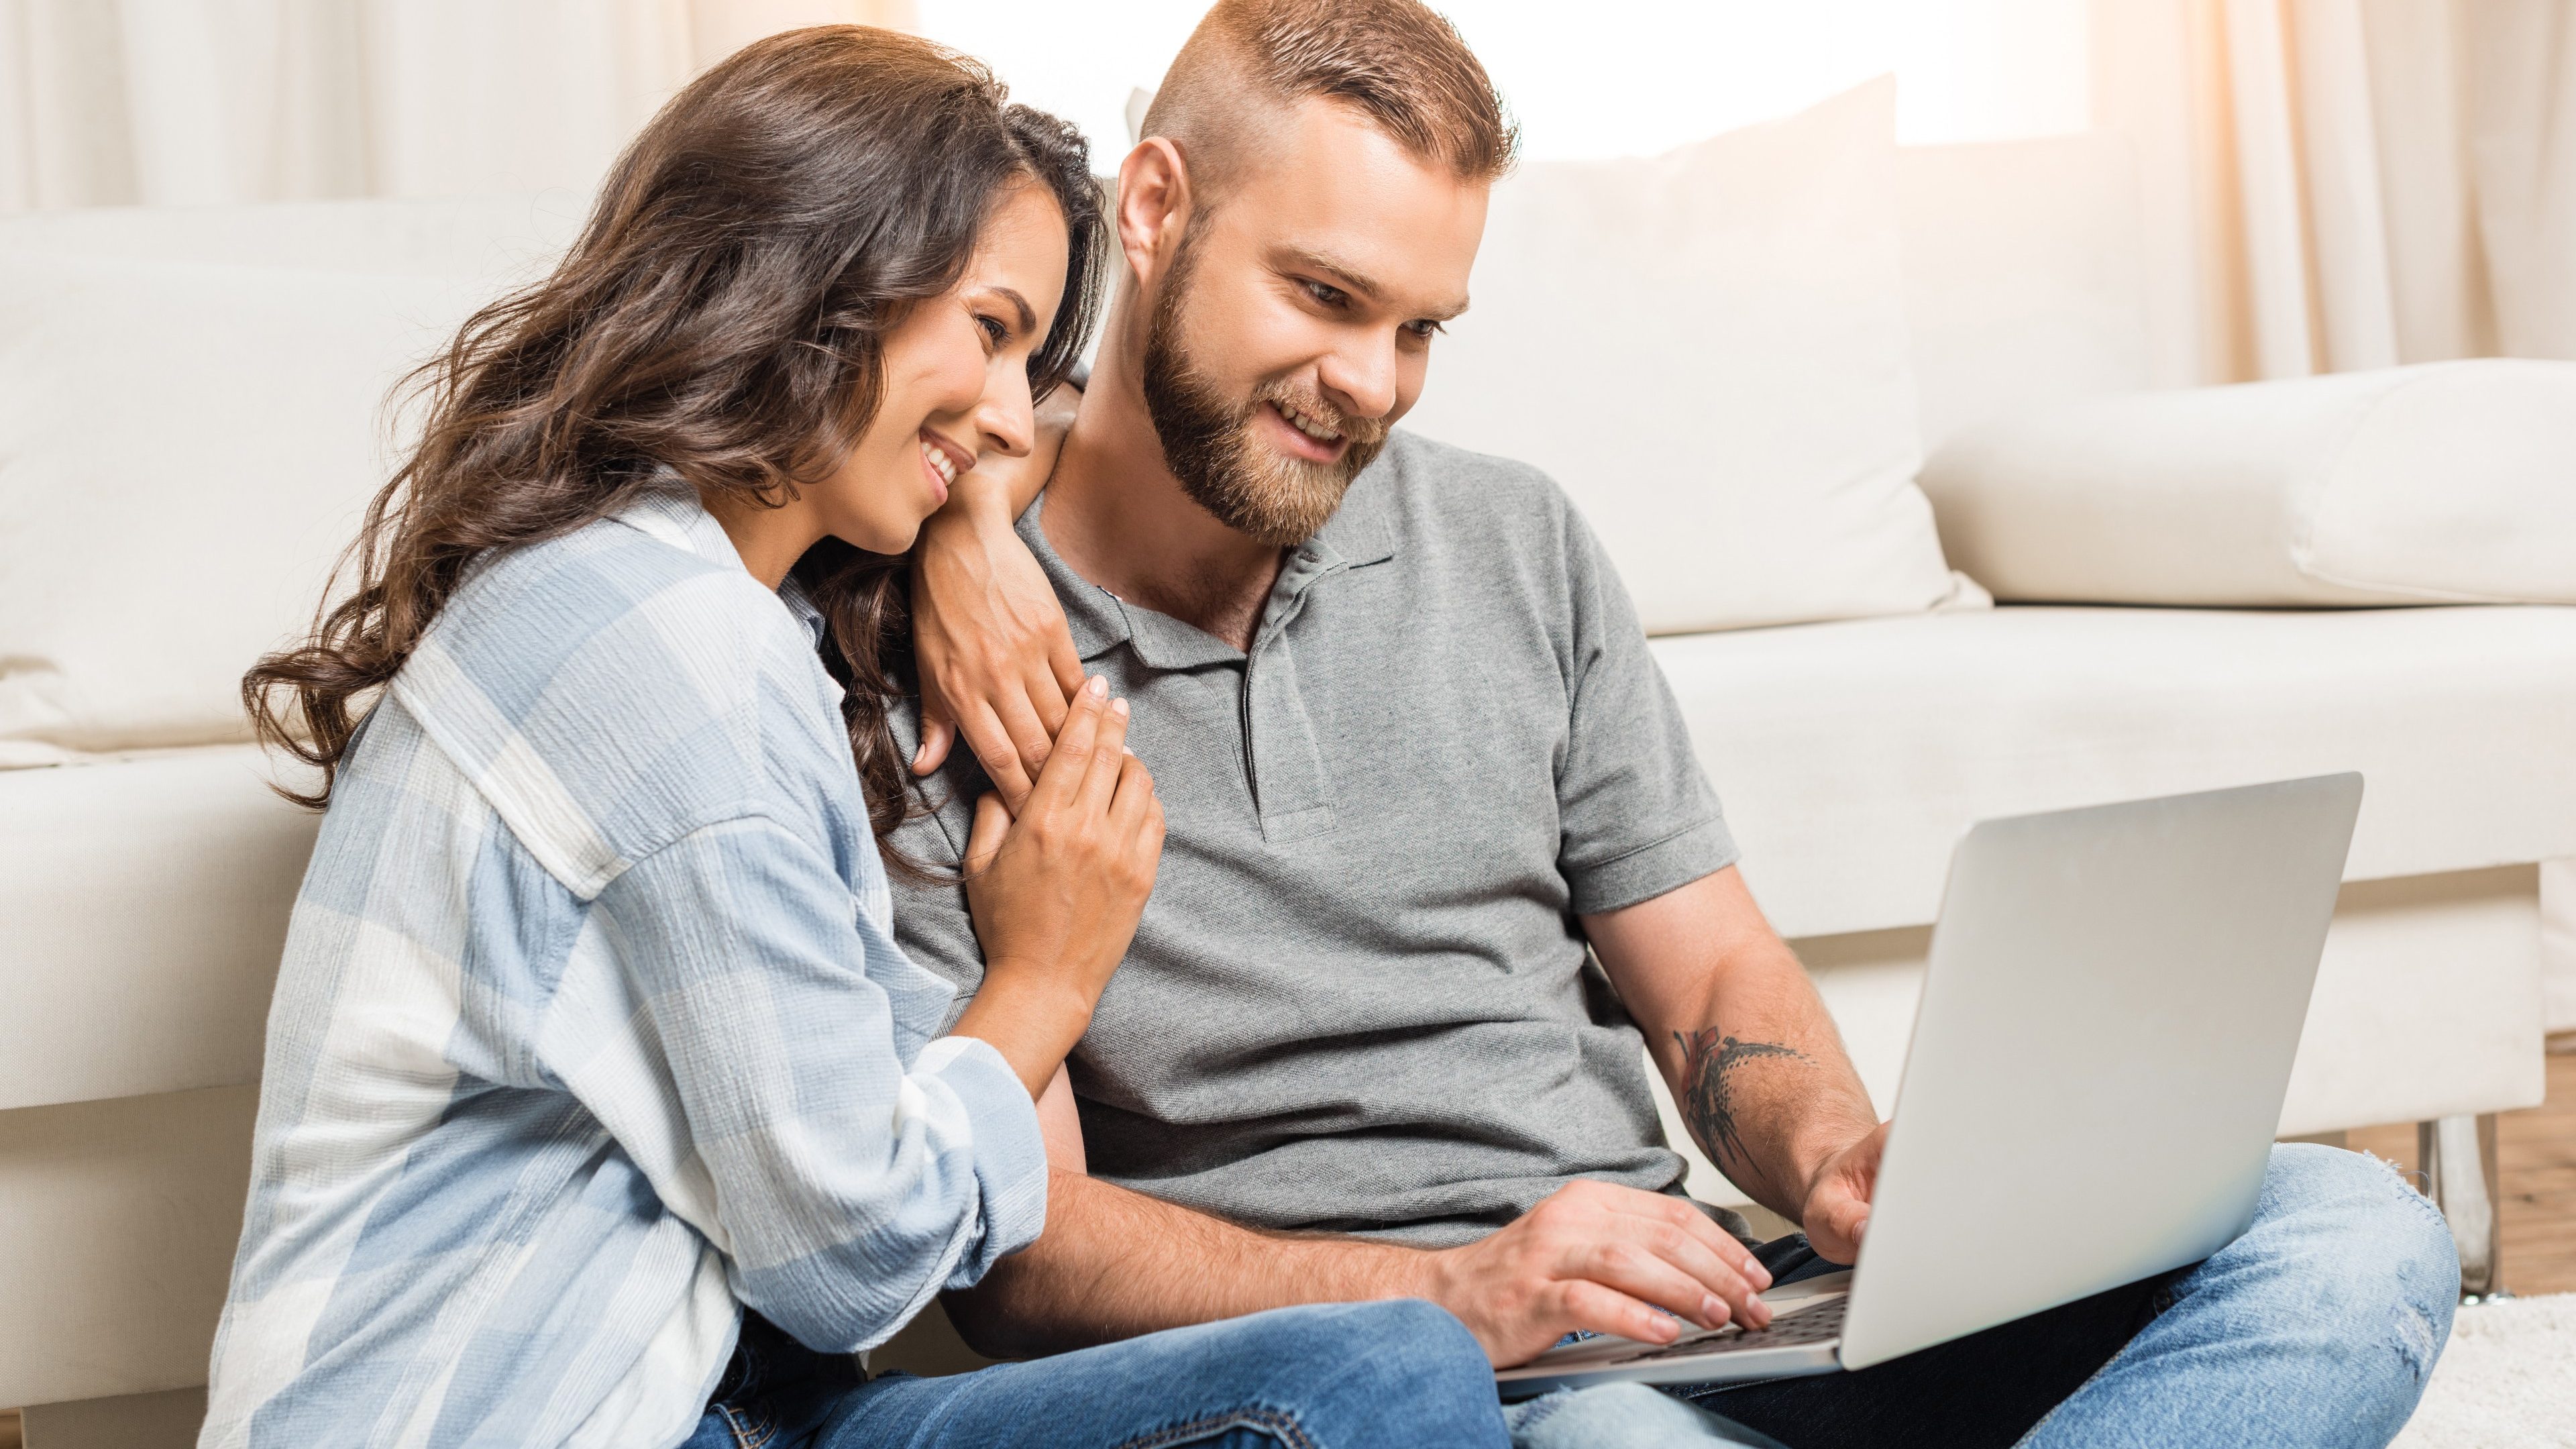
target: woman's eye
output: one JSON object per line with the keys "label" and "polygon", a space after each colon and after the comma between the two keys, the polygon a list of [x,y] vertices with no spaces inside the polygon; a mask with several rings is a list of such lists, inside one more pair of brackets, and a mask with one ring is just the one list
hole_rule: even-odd
{"label": "woman's eye", "polygon": [[1009,329],[1006,323],[995,317],[988,315],[978,315],[977,321],[987,334],[991,344],[997,348],[1006,344],[1009,339]]}

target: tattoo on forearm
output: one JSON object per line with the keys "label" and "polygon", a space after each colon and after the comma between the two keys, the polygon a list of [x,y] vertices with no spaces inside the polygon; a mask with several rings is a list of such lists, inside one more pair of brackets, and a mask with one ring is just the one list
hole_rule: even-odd
{"label": "tattoo on forearm", "polygon": [[1683,1054],[1683,1096],[1679,1104],[1688,1126],[1719,1167],[1733,1176],[1760,1170],[1747,1153],[1736,1123],[1729,1075],[1746,1063],[1761,1058],[1808,1059],[1798,1050],[1778,1043],[1742,1041],[1711,1027],[1688,1034],[1672,1033]]}

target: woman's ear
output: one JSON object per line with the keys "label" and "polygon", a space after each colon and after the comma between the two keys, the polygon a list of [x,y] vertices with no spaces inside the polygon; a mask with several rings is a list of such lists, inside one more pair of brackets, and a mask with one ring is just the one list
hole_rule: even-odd
{"label": "woman's ear", "polygon": [[1185,158],[1177,143],[1158,135],[1138,143],[1121,164],[1115,217],[1121,247],[1133,275],[1149,288],[1159,282],[1188,226],[1192,202],[1192,191]]}

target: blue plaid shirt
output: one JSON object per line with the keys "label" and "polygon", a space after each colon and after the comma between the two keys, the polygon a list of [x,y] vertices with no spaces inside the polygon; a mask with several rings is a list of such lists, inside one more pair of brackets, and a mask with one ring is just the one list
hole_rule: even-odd
{"label": "blue plaid shirt", "polygon": [[479,565],[422,641],[350,749],[297,902],[271,1014],[247,1218],[214,1353],[205,1446],[674,1446],[695,1427],[748,1304],[818,1350],[860,1350],[881,1342],[943,1288],[967,1285],[1040,1232],[1045,1160],[1031,1100],[990,1045],[939,1033],[953,988],[906,959],[891,937],[888,889],[809,605],[761,587],[692,495],[673,488],[614,518]]}

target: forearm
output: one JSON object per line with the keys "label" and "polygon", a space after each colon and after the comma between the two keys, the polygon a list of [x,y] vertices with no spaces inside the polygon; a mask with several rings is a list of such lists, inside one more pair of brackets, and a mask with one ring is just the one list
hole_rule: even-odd
{"label": "forearm", "polygon": [[1426,1296],[1433,1256],[1425,1251],[1343,1237],[1272,1234],[1248,1229],[1060,1168],[1051,1172],[1045,1231],[1035,1245],[999,1262],[976,1290],[948,1295],[949,1314],[969,1343],[987,1354],[1021,1356],[1062,1351],[1293,1304]]}
{"label": "forearm", "polygon": [[1800,1219],[1808,1186],[1824,1161],[1875,1126],[1874,1111],[1825,1009],[1793,953],[1774,939],[1741,947],[1722,971],[1713,974],[1699,1011],[1658,1023],[1649,1043],[1693,1137],[1715,1165],[1756,1200],[1796,1222]]}
{"label": "forearm", "polygon": [[1798,1221],[1808,1188],[1824,1161],[1875,1127],[1875,1115],[1831,1020],[1796,957],[1763,917],[1736,870],[1729,868],[1645,902],[1584,919],[1595,950],[1644,1036],[1696,1142],[1729,1179],[1766,1206]]}
{"label": "forearm", "polygon": [[1088,1026],[1094,1001],[1077,989],[1041,979],[1027,982],[997,982],[973,997],[949,1034],[980,1039],[995,1047],[1036,1101],[1061,1070],[1063,1059]]}

